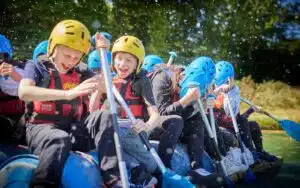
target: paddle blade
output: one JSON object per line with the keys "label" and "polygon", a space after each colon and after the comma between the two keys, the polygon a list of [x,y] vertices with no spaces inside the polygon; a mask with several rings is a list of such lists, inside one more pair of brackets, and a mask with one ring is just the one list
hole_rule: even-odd
{"label": "paddle blade", "polygon": [[300,124],[293,121],[287,120],[280,120],[279,123],[283,129],[287,132],[289,136],[296,140],[298,142],[300,142]]}
{"label": "paddle blade", "polygon": [[169,170],[167,170],[163,175],[163,183],[162,188],[170,188],[168,187],[177,188],[183,188],[181,187],[188,188],[196,188],[196,186],[192,184],[189,180],[181,176],[176,174],[173,172]]}

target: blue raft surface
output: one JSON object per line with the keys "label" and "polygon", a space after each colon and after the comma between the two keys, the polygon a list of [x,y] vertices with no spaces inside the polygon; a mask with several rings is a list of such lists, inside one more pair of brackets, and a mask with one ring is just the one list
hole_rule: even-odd
{"label": "blue raft surface", "polygon": [[[71,152],[69,157],[66,163],[64,168],[61,183],[62,181],[62,187],[69,188],[79,188],[86,187],[97,188],[102,187],[103,183],[100,172],[96,163],[90,155],[85,154],[81,152]],[[19,153],[16,151],[21,149],[16,147],[14,152],[8,153],[1,152],[0,155],[2,161],[5,157],[9,157],[8,159],[1,163],[0,168],[0,187],[7,188],[25,188],[29,187],[29,183],[32,177],[34,170],[37,166],[39,161],[37,156],[30,154],[23,154],[23,151],[18,155],[10,157],[11,154],[12,153]]]}

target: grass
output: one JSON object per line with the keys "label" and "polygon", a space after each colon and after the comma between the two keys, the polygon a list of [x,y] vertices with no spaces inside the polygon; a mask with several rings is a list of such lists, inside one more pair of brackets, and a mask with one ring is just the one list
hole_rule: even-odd
{"label": "grass", "polygon": [[[240,81],[236,81],[240,88],[241,95],[251,101],[255,104],[260,106],[264,109],[280,119],[287,119],[292,120],[296,122],[300,122],[300,88],[294,88],[282,82],[278,81],[269,81],[261,83],[255,83],[250,76],[242,78]],[[264,115],[256,113],[254,113],[250,116],[249,120],[255,120],[260,124],[263,129],[275,130],[280,128],[279,124],[270,118]],[[242,104],[241,108],[241,112],[244,112],[249,106]]]}

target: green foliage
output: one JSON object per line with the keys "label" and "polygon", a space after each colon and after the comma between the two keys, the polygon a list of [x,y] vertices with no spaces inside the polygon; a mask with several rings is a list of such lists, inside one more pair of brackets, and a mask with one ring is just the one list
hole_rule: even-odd
{"label": "green foliage", "polygon": [[[260,106],[277,117],[283,119],[289,119],[300,123],[300,92],[299,88],[294,88],[282,82],[278,81],[266,81],[262,83],[255,83],[250,76],[242,78],[240,81],[236,81],[240,88],[241,96],[242,96],[248,99],[258,106]],[[261,125],[263,129],[280,129],[279,124],[270,118],[266,116],[261,114],[254,113],[250,116],[250,120],[255,120]],[[242,102],[242,112],[250,107]]]}
{"label": "green foliage", "polygon": [[266,81],[262,83],[255,83],[250,76],[242,78],[242,79],[236,83],[239,85],[241,91],[241,95],[246,98],[254,102],[254,103],[267,109],[289,109],[300,108],[300,90],[292,87],[282,82],[278,81]]}
{"label": "green foliage", "polygon": [[[276,0],[246,1],[227,0],[179,1],[165,1],[159,0],[137,1],[131,0],[127,1],[121,0],[36,0],[6,0],[1,3],[0,10],[0,33],[4,34],[13,42],[15,59],[30,58],[34,48],[39,42],[48,38],[54,25],[63,19],[77,19],[86,24],[93,35],[96,31],[105,31],[111,33],[114,41],[123,34],[134,35],[143,41],[147,54],[156,54],[161,56],[167,61],[169,51],[177,51],[178,57],[175,63],[182,64],[187,64],[199,56],[203,55],[210,56],[216,60],[227,60],[233,62],[237,68],[242,69],[238,76],[241,77],[250,74],[260,78],[260,74],[254,74],[260,64],[256,63],[257,53],[263,50],[271,50],[275,54],[296,54],[300,47],[300,41],[289,41],[281,40],[280,35],[281,30],[274,27],[275,22],[286,22],[288,14],[279,14],[279,9]],[[281,60],[274,62],[278,68],[286,61],[276,58]],[[278,75],[279,80],[283,78],[279,74],[274,75],[269,73],[269,77],[273,78]],[[264,63],[270,63],[270,59],[264,55]],[[273,40],[275,36],[279,41]],[[266,67],[261,67],[262,71]]]}

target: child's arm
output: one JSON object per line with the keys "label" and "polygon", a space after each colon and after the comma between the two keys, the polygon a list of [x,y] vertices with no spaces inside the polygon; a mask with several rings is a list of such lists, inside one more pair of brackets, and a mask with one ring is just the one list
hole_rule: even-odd
{"label": "child's arm", "polygon": [[159,114],[158,110],[156,106],[149,106],[147,109],[147,110],[149,114],[149,120],[145,123],[150,126],[150,130],[151,129],[155,127],[157,126],[153,124],[155,123],[154,122],[158,119],[159,115]]}
{"label": "child's arm", "polygon": [[49,89],[36,86],[36,82],[37,83],[44,79],[42,74],[40,74],[35,65],[34,65],[32,61],[31,63],[27,63],[25,70],[24,77],[21,81],[19,87],[19,94],[18,92],[20,99],[21,99],[25,101],[45,101],[66,100],[70,100],[75,98],[79,96],[83,96],[95,91],[96,89],[100,87],[99,85],[100,83],[98,78],[94,78],[94,77],[86,80],[74,88],[69,90]]}
{"label": "child's arm", "polygon": [[99,109],[100,105],[100,101],[103,94],[101,91],[98,90],[96,91],[91,95],[89,105],[89,112],[91,113]]}
{"label": "child's arm", "polygon": [[255,110],[251,107],[248,109],[242,114],[240,115],[247,119]]}
{"label": "child's arm", "polygon": [[149,120],[146,122],[147,126],[146,130],[150,130],[158,126],[153,123],[158,119],[159,115],[158,109],[154,100],[151,83],[149,79],[146,77],[142,77],[138,82],[136,85],[138,91],[140,91],[140,95],[141,95],[147,107],[147,110],[149,114]]}
{"label": "child's arm", "polygon": [[62,90],[50,89],[43,88],[35,86],[37,85],[35,84],[39,82],[43,79],[43,77],[33,62],[28,62],[25,67],[24,72],[24,77],[21,81],[19,86],[19,90],[18,92],[20,99],[27,101],[43,101],[58,100],[62,100],[67,99],[67,91]]}

